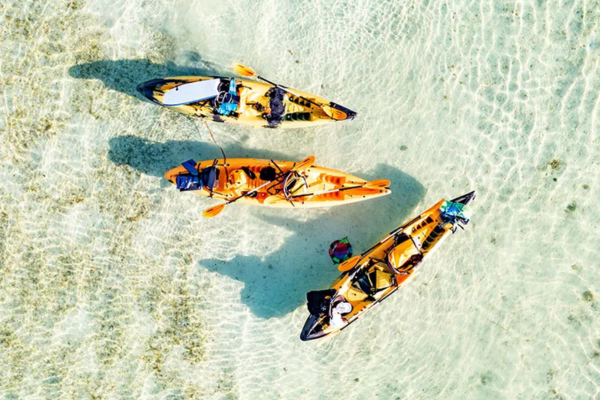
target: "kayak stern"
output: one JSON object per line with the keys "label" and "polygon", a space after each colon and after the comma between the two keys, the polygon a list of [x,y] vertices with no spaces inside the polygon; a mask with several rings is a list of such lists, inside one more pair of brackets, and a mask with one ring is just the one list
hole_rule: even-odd
{"label": "kayak stern", "polygon": [[347,116],[344,120],[352,120],[357,116],[357,112],[356,112],[338,104],[333,102],[330,102],[329,106],[333,108],[341,111],[345,113]]}
{"label": "kayak stern", "polygon": [[139,93],[147,99],[157,104],[162,105],[162,102],[159,101],[155,95],[155,92],[158,91],[169,82],[164,79],[152,79],[154,80],[147,81],[140,84],[136,88]]}
{"label": "kayak stern", "polygon": [[311,315],[306,321],[300,336],[301,341],[308,341],[317,339],[322,338],[331,334],[335,332],[327,332],[323,331],[323,326],[322,322],[323,316]]}

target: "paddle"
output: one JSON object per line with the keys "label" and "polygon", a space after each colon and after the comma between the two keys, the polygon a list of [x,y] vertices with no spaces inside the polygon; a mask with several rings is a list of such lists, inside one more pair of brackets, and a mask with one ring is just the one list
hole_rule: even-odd
{"label": "paddle", "polygon": [[367,182],[363,185],[366,187],[373,188],[382,188],[389,187],[390,183],[390,181],[388,180],[382,179],[380,180],[375,180]]}
{"label": "paddle", "polygon": [[[370,195],[375,194],[374,191],[383,188],[387,187],[389,185],[389,181],[385,180],[375,180],[373,181],[367,182],[362,185],[331,190],[321,191],[316,192],[312,193],[301,194],[290,196],[291,199],[298,198],[307,197],[317,195],[332,193],[344,191],[348,191],[350,195]],[[271,196],[264,201],[268,204],[272,204],[279,201],[281,200],[275,196]]]}
{"label": "paddle", "polygon": [[[254,189],[234,199],[230,200],[225,203],[220,204],[212,207],[204,211],[202,215],[206,218],[211,218],[221,213],[226,206],[257,191],[258,190],[270,184],[275,181],[269,181]],[[291,168],[288,172],[292,172],[309,167],[313,164],[315,160],[315,156],[309,156]]]}
{"label": "paddle", "polygon": [[293,167],[288,171],[288,173],[293,172],[307,168],[314,164],[315,160],[315,156],[309,156]]}
{"label": "paddle", "polygon": [[328,190],[315,192],[313,193],[301,194],[290,196],[292,198],[308,197],[310,196],[326,194],[340,192],[347,192],[348,195],[370,195],[375,194],[381,192],[381,188],[369,186],[359,186],[349,187],[338,189]]}
{"label": "paddle", "polygon": [[340,110],[333,108],[329,106],[322,106],[323,111],[331,118],[335,120],[344,120],[348,117],[346,113]]}
{"label": "paddle", "polygon": [[357,255],[345,261],[338,266],[338,270],[342,272],[345,272],[350,270],[355,267],[362,258],[362,255]]}
{"label": "paddle", "polygon": [[240,75],[247,77],[254,77],[260,80],[262,80],[289,93],[306,101],[320,108],[331,118],[335,120],[344,120],[347,118],[347,114],[342,111],[329,106],[321,105],[310,100],[293,92],[286,88],[278,84],[272,82],[260,76],[251,68],[239,63],[233,63],[233,69]]}

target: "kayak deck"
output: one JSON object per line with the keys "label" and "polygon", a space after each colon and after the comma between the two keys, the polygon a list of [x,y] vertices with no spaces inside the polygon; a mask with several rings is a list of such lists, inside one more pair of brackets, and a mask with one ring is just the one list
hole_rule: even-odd
{"label": "kayak deck", "polygon": [[[237,202],[247,204],[284,208],[303,208],[326,207],[352,203],[386,195],[392,193],[388,187],[369,187],[364,185],[368,182],[356,176],[328,168],[312,165],[289,177],[287,172],[297,164],[291,161],[284,161],[249,159],[227,159],[226,163],[222,159],[202,161],[194,164],[197,170],[201,171],[214,165],[218,171],[218,178],[211,192],[205,186],[194,192],[203,196],[229,201],[261,187],[249,196],[240,198]],[[183,165],[165,172],[165,179],[177,185],[177,177],[190,173]]]}
{"label": "kayak deck", "polygon": [[[442,199],[428,210],[398,228],[364,253],[354,262],[349,261],[351,267],[341,274],[328,290],[308,293],[310,315],[304,326],[301,336],[301,340],[311,340],[338,333],[396,291],[414,272],[417,267],[440,245],[450,232],[454,232],[458,223],[450,221],[440,211],[446,201]],[[348,303],[350,311],[338,316],[335,322],[332,310],[339,303]],[[311,297],[320,295],[328,303],[317,312],[313,311],[318,307],[311,303]],[[474,191],[451,201],[465,201],[466,206],[475,196]]]}
{"label": "kayak deck", "polygon": [[[192,84],[203,81],[210,82],[216,80],[221,82],[218,91],[223,93],[227,91],[232,78],[216,77],[182,76],[160,79],[156,79],[140,84],[137,89],[143,96],[160,105],[167,106],[185,114],[205,118],[213,121],[255,127],[278,128],[298,128],[321,124],[354,119],[356,112],[318,96],[294,89],[289,89],[292,93],[280,93],[281,98],[276,101],[273,96],[279,96],[272,85],[261,82],[238,78],[234,78],[237,83],[236,94],[239,102],[236,109],[226,116],[218,112],[217,97],[207,98],[200,92],[194,100]],[[327,113],[325,107],[329,107],[339,111],[345,118],[335,119]],[[210,84],[196,86],[204,88],[204,92],[209,92],[206,88]],[[176,93],[180,87],[183,93],[185,89],[188,95]],[[174,99],[182,99],[183,104],[179,104]]]}

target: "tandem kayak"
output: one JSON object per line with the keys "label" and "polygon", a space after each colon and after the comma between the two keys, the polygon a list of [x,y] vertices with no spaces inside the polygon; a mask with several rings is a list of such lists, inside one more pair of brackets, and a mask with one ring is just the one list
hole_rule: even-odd
{"label": "tandem kayak", "polygon": [[164,177],[176,185],[180,191],[193,191],[203,196],[224,200],[230,203],[236,200],[240,203],[285,208],[306,208],[338,206],[380,197],[391,193],[388,180],[367,181],[351,174],[319,166],[313,165],[314,157],[309,157],[302,163],[287,161],[252,159],[220,159],[197,162],[193,160],[186,161],[180,166],[166,172]]}
{"label": "tandem kayak", "polygon": [[309,316],[299,337],[304,341],[315,339],[338,333],[396,291],[412,274],[428,255],[432,253],[450,233],[467,224],[470,218],[470,211],[467,206],[475,197],[475,192],[471,192],[450,201],[441,200],[432,207],[398,228],[361,255],[351,258],[338,266],[342,273],[329,289],[307,293]]}
{"label": "tandem kayak", "polygon": [[354,119],[356,112],[318,96],[294,89],[289,89],[284,86],[238,78],[186,76],[150,80],[138,85],[137,90],[146,98],[159,105],[166,106],[185,114],[205,118],[212,121],[256,127],[273,128],[297,128]]}

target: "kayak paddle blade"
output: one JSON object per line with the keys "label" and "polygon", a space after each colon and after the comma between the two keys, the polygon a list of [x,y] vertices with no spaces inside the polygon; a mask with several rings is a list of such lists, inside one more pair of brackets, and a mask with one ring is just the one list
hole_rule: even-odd
{"label": "kayak paddle blade", "polygon": [[281,197],[274,195],[272,195],[266,198],[265,199],[263,203],[265,205],[271,205],[276,203],[282,199]]}
{"label": "kayak paddle blade", "polygon": [[338,270],[342,272],[345,272],[350,270],[355,267],[361,258],[361,255],[357,255],[345,261],[338,266]]}
{"label": "kayak paddle blade", "polygon": [[344,120],[348,118],[348,115],[344,112],[340,110],[327,106],[323,106],[323,111],[331,118],[335,120]]}
{"label": "kayak paddle blade", "polygon": [[296,171],[305,169],[311,166],[315,161],[315,156],[309,156],[303,160],[291,169],[290,171]]}
{"label": "kayak paddle blade", "polygon": [[374,195],[379,194],[385,192],[382,188],[362,187],[358,187],[360,188],[354,188],[342,191],[345,195],[360,196]]}
{"label": "kayak paddle blade", "polygon": [[242,64],[238,63],[233,63],[233,68],[235,72],[242,76],[249,77],[255,77],[256,75],[255,71],[252,69]]}
{"label": "kayak paddle blade", "polygon": [[390,183],[390,181],[388,180],[382,179],[380,180],[376,180],[370,181],[365,183],[364,186],[368,188],[384,188],[389,187]]}
{"label": "kayak paddle blade", "polygon": [[224,203],[216,206],[214,206],[206,210],[202,213],[203,217],[207,218],[211,218],[216,216],[221,213],[227,204],[228,203]]}

